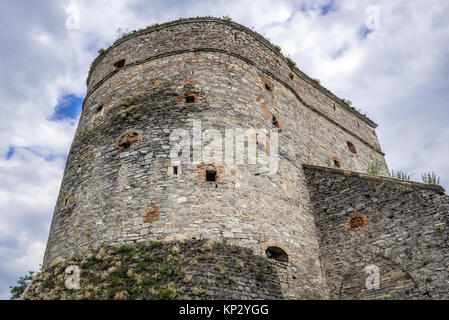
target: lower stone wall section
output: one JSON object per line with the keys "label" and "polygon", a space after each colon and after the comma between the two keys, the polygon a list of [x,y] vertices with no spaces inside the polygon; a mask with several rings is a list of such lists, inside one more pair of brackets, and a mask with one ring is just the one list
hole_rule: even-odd
{"label": "lower stone wall section", "polygon": [[[308,181],[320,241],[321,255],[326,281],[331,299],[449,299],[449,249],[448,236],[449,198],[441,187],[387,178],[363,175],[340,170],[304,165],[305,174]],[[379,288],[375,286],[375,273],[379,271]]]}
{"label": "lower stone wall section", "polygon": [[[292,264],[252,254],[252,249],[209,240],[186,240],[184,241],[155,241],[135,246],[123,246],[119,247],[103,246],[94,250],[87,250],[82,254],[76,255],[68,259],[56,261],[37,275],[24,293],[24,299],[64,299],[113,299],[117,300],[130,299],[146,300],[177,299],[288,299],[289,286],[298,286],[292,275]],[[80,271],[80,289],[68,289],[65,284],[68,278],[67,266],[77,266]]]}

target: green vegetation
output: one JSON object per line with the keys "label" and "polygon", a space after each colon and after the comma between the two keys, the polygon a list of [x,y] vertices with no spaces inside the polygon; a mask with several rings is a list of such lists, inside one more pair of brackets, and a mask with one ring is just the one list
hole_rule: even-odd
{"label": "green vegetation", "polygon": [[[50,299],[54,300],[77,299],[112,299],[116,300],[133,299],[155,300],[168,299],[202,299],[211,298],[212,291],[216,294],[226,288],[230,292],[237,290],[235,276],[241,274],[263,282],[267,282],[266,286],[272,286],[271,282],[265,281],[268,274],[272,269],[270,262],[258,256],[252,255],[250,249],[228,245],[226,241],[218,242],[202,240],[187,240],[168,242],[152,241],[145,244],[135,245],[123,245],[119,247],[103,246],[97,249],[88,251],[63,261],[55,263],[36,275],[29,286],[25,299]],[[66,289],[65,283],[67,276],[65,271],[68,265],[74,265],[80,267],[80,289]],[[14,298],[19,298],[34,274],[30,273],[28,277],[22,277],[19,282],[18,289],[14,289]]]}
{"label": "green vegetation", "polygon": [[277,45],[272,44],[274,45],[271,46],[273,46],[275,50],[279,53],[281,53],[281,47]]}
{"label": "green vegetation", "polygon": [[296,67],[296,63],[289,57],[286,58],[288,63],[291,67]]}
{"label": "green vegetation", "polygon": [[422,174],[422,181],[425,183],[435,185],[439,185],[440,183],[440,177],[439,177],[433,172],[426,172]]}
{"label": "green vegetation", "polygon": [[372,163],[368,166],[367,171],[369,174],[378,176],[380,173],[381,167],[381,163],[377,161],[374,163]]}
{"label": "green vegetation", "polygon": [[232,21],[232,18],[230,16],[226,15],[227,16],[223,16],[222,19],[223,20],[230,22]]}
{"label": "green vegetation", "polygon": [[318,84],[320,84],[321,83],[319,79],[311,79]]}
{"label": "green vegetation", "polygon": [[98,52],[100,55],[104,53],[106,50],[104,48],[100,48],[99,47]]}
{"label": "green vegetation", "polygon": [[293,80],[295,76],[296,75],[292,72],[290,72],[289,75],[290,79]]}
{"label": "green vegetation", "polygon": [[10,286],[11,300],[15,300],[20,299],[21,296],[26,289],[28,285],[32,280],[35,272],[29,270],[28,274],[22,277],[19,277],[18,281],[16,286]]}
{"label": "green vegetation", "polygon": [[[343,102],[350,106],[352,105],[352,101],[344,98],[340,100],[344,101]],[[354,109],[355,111],[355,108]]]}
{"label": "green vegetation", "polygon": [[391,173],[391,177],[394,178],[403,180],[410,181],[410,175],[405,172],[404,172],[400,170],[398,171],[392,170]]}
{"label": "green vegetation", "polygon": [[265,270],[267,266],[268,261],[266,260],[268,259],[264,259],[264,260],[258,263],[260,268],[259,271],[256,276],[256,279],[260,281],[260,282],[264,282],[266,278]]}

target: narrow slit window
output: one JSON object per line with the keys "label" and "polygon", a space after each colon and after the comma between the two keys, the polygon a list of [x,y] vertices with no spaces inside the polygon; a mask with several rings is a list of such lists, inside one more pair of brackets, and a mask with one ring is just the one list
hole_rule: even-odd
{"label": "narrow slit window", "polygon": [[280,125],[278,120],[273,114],[272,118],[272,122],[273,126],[278,127],[276,128],[280,128]]}
{"label": "narrow slit window", "polygon": [[119,68],[120,68],[124,67],[125,63],[125,59],[123,58],[119,60],[114,63],[114,67]]}
{"label": "narrow slit window", "polygon": [[333,159],[334,165],[334,167],[339,168],[341,168],[341,164],[339,160],[335,159]]}
{"label": "narrow slit window", "polygon": [[174,175],[178,175],[178,166],[174,166],[173,169],[173,173]]}
{"label": "narrow slit window", "polygon": [[357,153],[355,146],[351,142],[347,141],[347,144],[349,151],[355,154]]}
{"label": "narrow slit window", "polygon": [[206,181],[216,182],[216,170],[206,170]]}

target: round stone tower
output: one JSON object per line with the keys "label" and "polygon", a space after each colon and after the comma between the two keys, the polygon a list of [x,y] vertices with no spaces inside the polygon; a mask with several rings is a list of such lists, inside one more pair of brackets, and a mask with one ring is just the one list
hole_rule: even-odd
{"label": "round stone tower", "polygon": [[[87,83],[88,87],[79,124],[70,151],[52,223],[43,266],[47,267],[58,257],[69,257],[88,247],[97,247],[102,244],[113,245],[132,244],[154,240],[203,239],[222,240],[253,249],[254,253],[263,256],[267,253],[285,263],[287,277],[282,285],[286,298],[326,297],[317,235],[302,164],[306,163],[364,172],[369,165],[377,163],[384,174],[388,170],[374,130],[376,125],[301,72],[271,44],[258,34],[236,23],[214,18],[197,18],[180,20],[155,26],[126,35],[102,53],[92,64]],[[174,162],[170,156],[176,141],[172,140],[174,130],[187,132],[192,142],[195,134],[203,138],[200,145],[187,146],[192,159],[196,149],[207,146],[206,131],[212,129],[221,134],[224,142],[226,129],[253,129],[271,131],[276,128],[278,133],[278,151],[268,141],[256,141],[257,149],[273,157],[277,164],[275,174],[266,174],[260,164],[230,162],[216,158]]]}

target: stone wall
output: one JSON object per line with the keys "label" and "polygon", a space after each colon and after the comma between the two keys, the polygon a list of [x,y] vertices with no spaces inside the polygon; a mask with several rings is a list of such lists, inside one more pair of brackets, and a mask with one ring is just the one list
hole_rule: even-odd
{"label": "stone wall", "polygon": [[[305,165],[305,173],[307,178],[319,236],[321,256],[330,299],[449,299],[449,244],[448,240],[449,198],[441,187],[349,172],[345,171]],[[380,288],[368,290],[364,284],[370,274],[364,268],[370,265],[378,266],[380,274]]]}
{"label": "stone wall", "polygon": [[[253,254],[250,249],[231,245],[221,242],[215,243],[202,240],[190,241],[152,242],[136,246],[102,247],[97,250],[87,251],[63,261],[57,261],[36,276],[25,292],[24,299],[50,300],[73,299],[137,299],[141,300],[170,299],[283,299],[292,278],[291,270],[287,264]],[[79,289],[68,289],[65,284],[69,274],[65,273],[67,266],[77,266],[79,270],[80,285]],[[314,298],[313,294],[307,298]]]}
{"label": "stone wall", "polygon": [[[350,134],[354,135],[353,139],[357,139],[382,153],[375,131],[376,124],[350,107],[288,62],[270,43],[261,36],[245,27],[236,23],[213,18],[196,18],[179,20],[148,28],[135,33],[118,41],[95,60],[90,71],[88,81],[88,96],[119,70],[113,65],[118,60],[125,59],[125,67],[131,67],[172,55],[176,55],[188,52],[220,52],[241,59],[240,63],[255,65],[264,73],[277,80],[280,85],[293,92],[302,103],[335,125],[339,125]],[[293,71],[296,75],[292,80],[289,75]]]}

